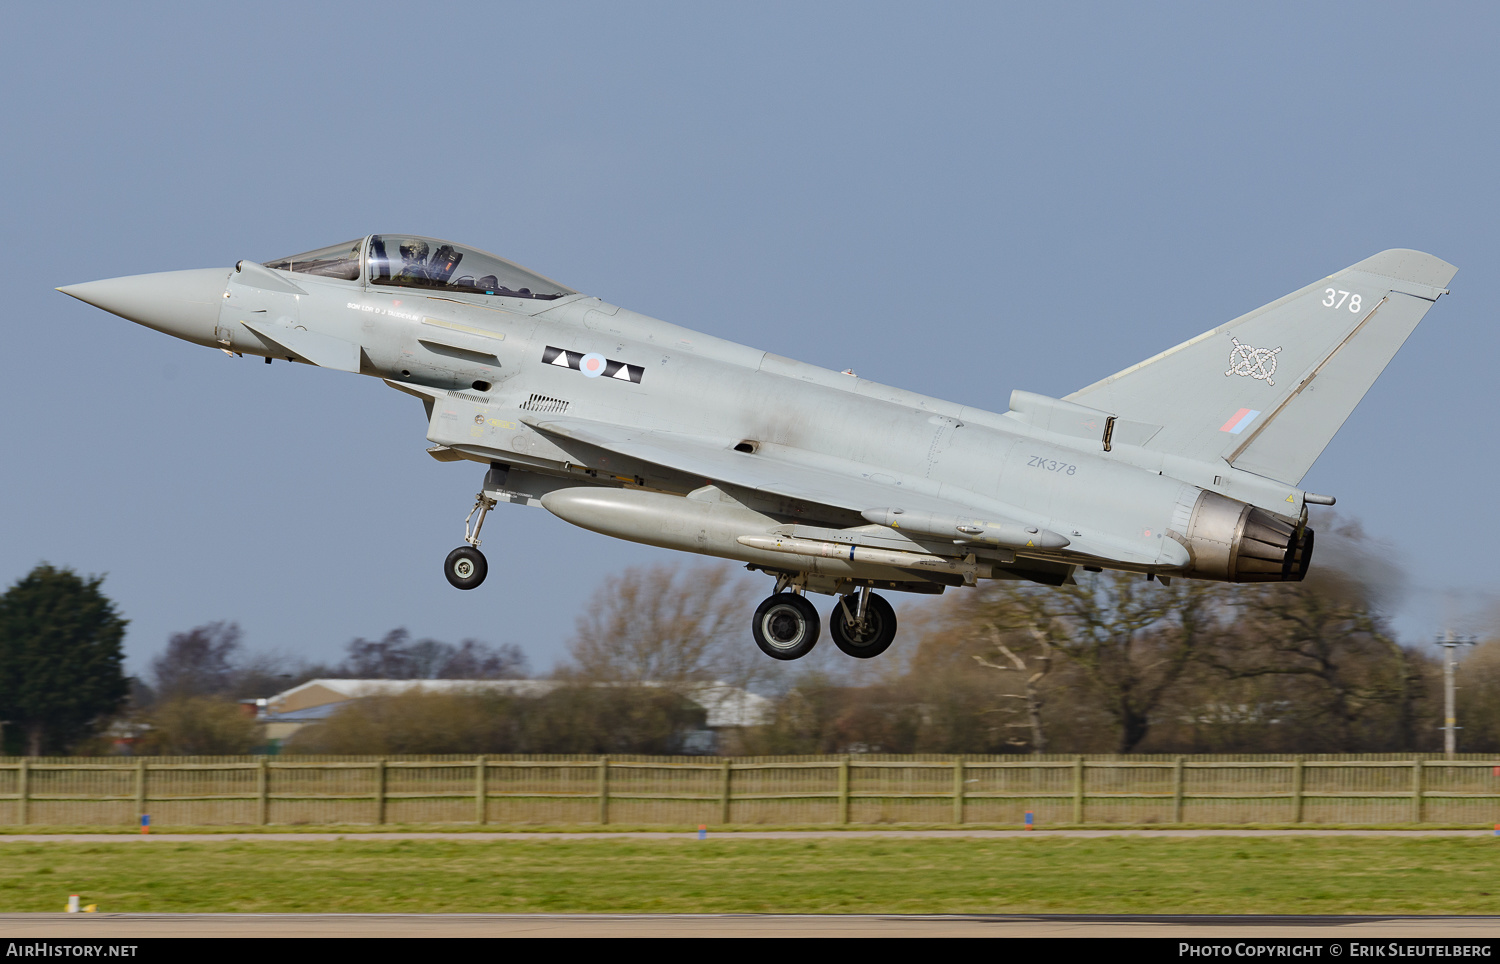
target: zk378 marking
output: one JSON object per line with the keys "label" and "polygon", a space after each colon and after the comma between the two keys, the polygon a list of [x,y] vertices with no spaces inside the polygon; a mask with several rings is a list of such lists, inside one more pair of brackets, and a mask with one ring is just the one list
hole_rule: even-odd
{"label": "zk378 marking", "polygon": [[1035,467],[1046,471],[1069,475],[1074,475],[1077,470],[1077,465],[1039,456],[1031,456],[1028,462],[1028,466]]}

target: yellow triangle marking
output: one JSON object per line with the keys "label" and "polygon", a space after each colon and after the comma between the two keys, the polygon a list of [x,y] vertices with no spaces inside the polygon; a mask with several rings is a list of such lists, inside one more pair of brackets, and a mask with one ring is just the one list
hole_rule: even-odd
{"label": "yellow triangle marking", "polygon": [[1290,503],[1294,503],[1294,495],[1289,495],[1285,501]]}
{"label": "yellow triangle marking", "polygon": [[1034,547],[1034,544],[1032,540],[1028,540],[1027,544],[1025,545],[1028,547]]}

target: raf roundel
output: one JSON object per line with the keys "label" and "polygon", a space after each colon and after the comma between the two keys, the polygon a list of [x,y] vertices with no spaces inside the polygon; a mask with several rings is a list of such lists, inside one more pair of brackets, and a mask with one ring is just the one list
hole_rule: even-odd
{"label": "raf roundel", "polygon": [[546,346],[542,358],[543,364],[572,369],[592,378],[600,376],[634,384],[641,383],[645,371],[644,367],[606,358],[600,354],[575,352],[552,346]]}

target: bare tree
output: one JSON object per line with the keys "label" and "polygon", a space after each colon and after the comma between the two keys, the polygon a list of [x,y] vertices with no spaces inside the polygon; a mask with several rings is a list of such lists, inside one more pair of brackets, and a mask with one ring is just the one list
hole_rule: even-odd
{"label": "bare tree", "polygon": [[[1027,721],[1022,724],[1006,724],[1012,727],[1024,727],[1030,730],[1030,745],[1033,753],[1040,754],[1047,752],[1047,740],[1042,714],[1046,700],[1041,684],[1053,668],[1054,650],[1046,635],[1034,627],[1026,627],[1036,646],[1036,652],[1025,657],[1018,655],[1003,640],[999,626],[991,625],[989,631],[991,644],[1009,664],[997,663],[980,654],[975,654],[971,657],[982,666],[1005,672],[1012,671],[1019,673],[1023,688],[1022,694],[1002,694],[1002,696],[1023,701]],[[1021,746],[1024,741],[1007,741]]]}
{"label": "bare tree", "polygon": [[364,679],[402,679],[427,678],[429,674],[420,671],[431,661],[430,654],[423,651],[430,648],[412,642],[410,632],[402,626],[392,630],[379,640],[368,640],[360,636],[346,644],[347,658],[336,670],[341,676]]}
{"label": "bare tree", "polygon": [[201,625],[186,632],[173,634],[169,639],[165,652],[151,661],[157,698],[171,700],[227,693],[234,686],[242,635],[239,625],[220,621]]}
{"label": "bare tree", "polygon": [[1337,572],[1322,572],[1299,584],[1243,587],[1233,601],[1237,624],[1205,658],[1214,669],[1230,680],[1280,679],[1292,688],[1283,687],[1305,739],[1342,750],[1378,746],[1390,749],[1413,749],[1417,704],[1424,690],[1423,662],[1402,648],[1386,628],[1365,587]]}
{"label": "bare tree", "polygon": [[732,568],[711,566],[680,570],[673,565],[630,569],[605,581],[577,617],[576,631],[569,645],[573,672],[584,679],[620,682],[691,683],[718,679],[744,686],[758,673],[758,664],[767,662],[748,641],[745,594]]}
{"label": "bare tree", "polygon": [[525,678],[528,674],[528,660],[521,648],[513,643],[505,643],[492,647],[473,639],[464,639],[457,648],[451,648],[437,670],[437,679],[510,679]]}
{"label": "bare tree", "polygon": [[519,647],[509,643],[494,647],[473,639],[466,639],[458,646],[427,638],[413,641],[408,630],[398,627],[379,640],[353,639],[346,647],[347,659],[332,671],[344,677],[367,679],[480,679],[525,678],[527,669],[526,657]]}
{"label": "bare tree", "polygon": [[1124,572],[1090,573],[1073,584],[1052,589],[1027,586],[1004,588],[1014,612],[1040,633],[1047,643],[1081,671],[1089,689],[1117,728],[1116,752],[1129,753],[1148,735],[1155,711],[1192,662],[1203,644],[1217,631],[1219,587],[1194,580],[1179,580],[1169,585]]}

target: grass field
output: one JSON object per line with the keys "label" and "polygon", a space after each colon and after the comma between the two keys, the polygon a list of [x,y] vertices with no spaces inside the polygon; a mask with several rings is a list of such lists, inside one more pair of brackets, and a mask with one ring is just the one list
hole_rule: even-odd
{"label": "grass field", "polygon": [[736,840],[726,835],[704,841],[579,840],[528,842],[399,841],[55,844],[5,844],[0,850],[0,912],[59,911],[74,892],[103,912],[877,913],[1488,914],[1500,912],[1500,839],[1307,838],[923,840]]}

